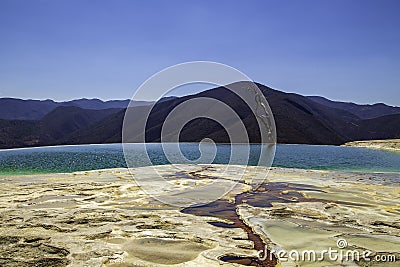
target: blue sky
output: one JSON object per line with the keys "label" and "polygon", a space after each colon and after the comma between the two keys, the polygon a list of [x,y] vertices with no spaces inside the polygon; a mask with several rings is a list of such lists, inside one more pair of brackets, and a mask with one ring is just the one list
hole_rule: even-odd
{"label": "blue sky", "polygon": [[[12,97],[42,99],[68,100],[78,98],[123,99],[130,98],[136,88],[150,76],[166,67],[179,63],[196,60],[210,60],[230,65],[240,70],[256,81],[280,90],[308,95],[321,95],[331,99],[367,103],[382,102],[400,107],[400,1],[377,0],[293,1],[149,1],[119,0],[113,1],[89,0],[0,0],[0,97]],[[153,98],[150,91],[148,98]]]}

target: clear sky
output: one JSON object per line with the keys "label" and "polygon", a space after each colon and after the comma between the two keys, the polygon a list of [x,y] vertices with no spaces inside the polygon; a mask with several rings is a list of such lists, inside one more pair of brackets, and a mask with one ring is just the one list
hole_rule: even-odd
{"label": "clear sky", "polygon": [[240,70],[256,81],[280,90],[308,95],[321,95],[331,99],[367,103],[382,102],[400,107],[400,1],[395,0],[355,1],[350,0],[258,1],[201,1],[67,0],[0,0],[0,97],[9,97],[64,100],[80,98],[121,99],[130,98],[136,88],[150,76],[164,68],[174,64],[196,60],[209,60],[228,64]]}

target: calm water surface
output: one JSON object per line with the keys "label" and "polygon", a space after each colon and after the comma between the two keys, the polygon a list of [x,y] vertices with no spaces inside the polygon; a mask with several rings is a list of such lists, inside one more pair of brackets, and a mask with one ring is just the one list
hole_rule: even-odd
{"label": "calm water surface", "polygon": [[[66,172],[121,167],[126,167],[121,144],[108,144],[104,145],[90,145],[62,146],[4,150],[0,150],[0,175]],[[297,145],[277,145],[276,153],[273,166],[294,168],[328,170],[376,172],[400,172],[400,153],[352,147]],[[147,144],[148,152],[153,164],[170,164],[162,152],[160,144]],[[230,145],[220,144],[217,147],[217,153],[214,163],[224,164],[228,162],[231,150]],[[191,159],[197,159],[200,154],[197,144],[181,144],[182,154]],[[256,165],[260,145],[251,145],[251,157],[247,165]],[[149,164],[142,160],[142,156],[137,154],[134,161],[136,166],[144,166]]]}

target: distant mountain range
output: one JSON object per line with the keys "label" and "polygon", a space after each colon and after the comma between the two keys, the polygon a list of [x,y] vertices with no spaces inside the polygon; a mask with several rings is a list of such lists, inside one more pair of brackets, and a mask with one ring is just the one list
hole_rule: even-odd
{"label": "distant mountain range", "polygon": [[59,107],[63,107],[67,106],[72,107],[78,107],[84,109],[96,110],[111,109],[125,109],[130,104],[130,106],[138,106],[151,104],[153,102],[145,101],[138,101],[130,103],[131,100],[116,100],[104,101],[97,99],[80,99],[62,102],[56,102],[52,100],[26,100],[11,98],[0,98],[0,119],[13,120],[40,120],[47,114]]}
{"label": "distant mountain range", "polygon": [[320,96],[309,96],[310,99],[320,104],[333,108],[344,110],[349,112],[357,116],[362,119],[367,119],[376,118],[384,115],[388,115],[399,114],[399,107],[395,107],[387,105],[382,103],[378,103],[370,105],[361,105],[353,103],[345,102],[333,101]]}
{"label": "distant mountain range", "polygon": [[[68,144],[113,143],[121,142],[123,118],[127,107],[135,109],[151,104],[151,102],[132,102],[125,100],[102,101],[97,99],[82,99],[65,102],[26,100],[3,98],[0,102],[0,148],[6,148],[51,145]],[[394,107],[383,104],[365,105],[333,101],[317,96],[306,96],[278,91],[258,83],[259,87],[267,99],[273,112],[277,128],[278,143],[319,144],[338,145],[349,141],[379,139],[400,138],[400,107]],[[215,88],[194,95],[167,98],[163,99],[156,104],[149,118],[146,134],[146,142],[159,142],[162,123],[171,110],[180,103],[199,96],[210,97],[223,101],[229,105],[239,114],[248,130],[251,142],[257,142],[259,138],[256,123],[251,112],[247,109],[236,95],[224,88]],[[206,119],[197,119],[186,125],[180,135],[180,141],[186,142],[199,141],[206,137],[211,138],[217,142],[230,142],[227,134],[221,126],[214,122]],[[237,86],[247,86],[238,82]]]}

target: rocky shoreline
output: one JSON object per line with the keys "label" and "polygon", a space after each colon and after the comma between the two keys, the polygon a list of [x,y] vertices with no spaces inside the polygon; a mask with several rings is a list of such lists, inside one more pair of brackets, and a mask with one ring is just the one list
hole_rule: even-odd
{"label": "rocky shoreline", "polygon": [[400,152],[400,139],[389,139],[387,140],[373,140],[359,141],[349,142],[342,145],[343,146],[348,146],[359,147],[375,149],[387,150],[391,151]]}
{"label": "rocky shoreline", "polygon": [[[400,225],[399,174],[395,173],[349,173],[273,168],[269,173],[266,181],[256,188],[252,183],[258,178],[253,175],[268,170],[256,167],[247,167],[243,178],[233,191],[219,200],[191,211],[185,210],[158,202],[144,192],[136,185],[127,169],[115,169],[79,172],[68,174],[54,174],[7,177],[1,177],[0,200],[0,266],[163,266],[167,265],[182,266],[297,266],[316,266],[346,264],[354,266],[396,266],[400,260]],[[369,249],[373,255],[387,254],[394,255],[396,262],[382,262],[357,260],[347,262],[322,260],[317,263],[278,259],[274,253],[270,259],[260,262],[257,257],[262,244],[276,251],[280,250],[324,249],[335,246],[338,239],[344,239],[348,244],[347,248],[362,250]],[[231,183],[233,181],[223,173],[223,165],[211,165],[206,167],[199,165],[182,166],[188,171],[179,173],[169,165],[154,167],[181,190],[190,190],[193,185],[190,181],[206,183],[217,179]],[[130,170],[135,175],[145,175],[148,167]],[[246,167],[237,166],[238,171]]]}

